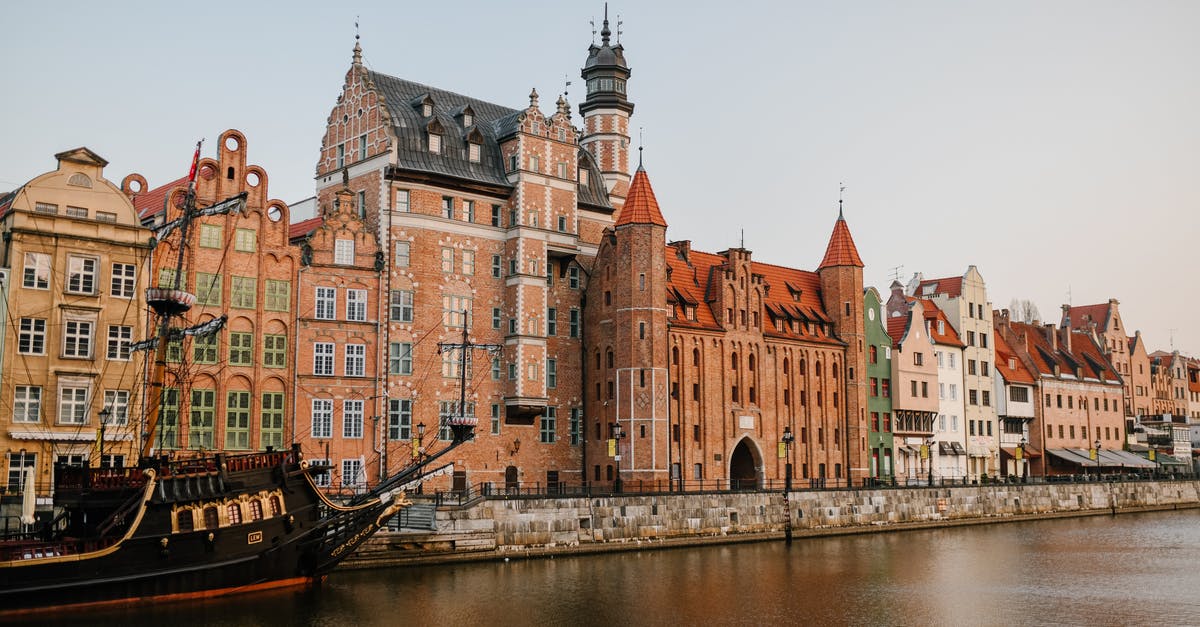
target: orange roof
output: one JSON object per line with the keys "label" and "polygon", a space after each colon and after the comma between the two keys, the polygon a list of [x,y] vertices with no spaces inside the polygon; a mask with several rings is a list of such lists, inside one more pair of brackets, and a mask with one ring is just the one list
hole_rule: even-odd
{"label": "orange roof", "polygon": [[826,267],[845,266],[865,267],[858,253],[847,224],[840,212],[830,238],[825,256],[817,269],[822,269]]}
{"label": "orange roof", "polygon": [[645,170],[640,165],[631,182],[625,202],[614,225],[618,227],[629,224],[651,224],[664,227],[668,226],[662,215]]}
{"label": "orange roof", "polygon": [[1106,325],[1110,306],[1108,303],[1100,304],[1080,306],[1072,306],[1069,310],[1069,319],[1071,327],[1077,329],[1085,329],[1089,326],[1091,322],[1095,322],[1098,329],[1103,329]]}
{"label": "orange roof", "polygon": [[[1058,365],[1062,374],[1073,374],[1076,366],[1081,368],[1084,377],[1101,378],[1110,383],[1118,382],[1119,378],[1108,359],[1089,334],[1055,328],[1058,342],[1057,351],[1052,347],[1047,337],[1045,328],[1025,323],[1012,322],[1010,327],[1018,336],[1024,332],[1027,342],[1027,347],[1014,347],[1018,350],[1024,348],[1040,374],[1054,375],[1054,366]],[[1071,350],[1067,351],[1065,345],[1065,333],[1071,333]]]}
{"label": "orange roof", "polygon": [[319,216],[298,222],[289,225],[289,241],[306,236],[318,228],[323,219]]}
{"label": "orange roof", "polygon": [[184,176],[178,179],[148,191],[135,195],[132,201],[140,219],[144,220],[150,217],[158,215],[164,211],[168,193],[178,187],[187,185],[188,176]]}
{"label": "orange roof", "polygon": [[[995,368],[1008,383],[1024,383],[1031,384],[1035,382],[1033,376],[1017,356],[1016,352],[1005,340],[1002,333],[996,333],[994,337],[995,345],[994,349],[996,354],[995,363]],[[1009,367],[1011,362],[1013,367]]]}
{"label": "orange roof", "polygon": [[[966,347],[942,310],[931,300],[921,299],[925,320],[930,322],[929,329],[930,338],[937,344],[961,347]],[[942,323],[939,327],[938,321]]]}
{"label": "orange roof", "polygon": [[893,346],[898,347],[905,336],[911,316],[911,312],[908,314],[904,314],[897,316],[893,316],[889,315],[887,319],[887,334],[892,340]]}
{"label": "orange roof", "polygon": [[[935,294],[942,294],[951,298],[956,298],[962,295],[962,277],[946,277],[948,278],[929,279],[921,281],[918,286],[915,295],[920,297],[931,296]],[[928,286],[931,291],[925,291]]]}

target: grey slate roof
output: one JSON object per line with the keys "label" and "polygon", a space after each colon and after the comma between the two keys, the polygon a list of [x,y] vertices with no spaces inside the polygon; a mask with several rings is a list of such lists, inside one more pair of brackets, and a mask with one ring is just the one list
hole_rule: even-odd
{"label": "grey slate roof", "polygon": [[[521,111],[433,87],[368,70],[369,78],[385,99],[398,141],[398,166],[402,169],[443,175],[474,182],[509,187],[499,142],[517,132]],[[578,202],[595,207],[611,209],[601,173],[591,154],[581,148],[579,164],[589,170],[588,185],[578,185]],[[480,162],[469,161],[467,136],[476,132],[482,136]],[[442,147],[440,154],[428,151],[427,131],[441,127]],[[473,126],[463,128],[461,115],[468,106],[474,115]],[[421,104],[427,98],[433,101],[433,117],[427,118],[422,115]]]}

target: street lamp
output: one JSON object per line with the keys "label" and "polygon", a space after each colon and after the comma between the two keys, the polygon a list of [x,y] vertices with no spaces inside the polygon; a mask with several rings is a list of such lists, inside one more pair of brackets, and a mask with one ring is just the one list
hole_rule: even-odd
{"label": "street lamp", "polygon": [[1101,466],[1100,453],[1102,445],[1101,439],[1097,438],[1094,443],[1096,453],[1097,479],[1099,479],[1101,471],[1100,468]]}
{"label": "street lamp", "polygon": [[99,465],[102,467],[104,463],[104,451],[106,426],[112,411],[107,407],[103,407],[99,413],[99,441],[98,445],[99,453]]}
{"label": "street lamp", "polygon": [[1019,443],[1019,447],[1021,468],[1021,479],[1022,483],[1027,483],[1028,479],[1028,470],[1027,449],[1028,439],[1023,435]]}
{"label": "street lamp", "polygon": [[790,448],[794,441],[794,435],[789,426],[785,426],[780,442],[784,445],[785,451],[785,492],[789,493],[792,489],[793,468],[790,456]]}
{"label": "street lamp", "polygon": [[614,485],[614,491],[618,493],[622,492],[623,483],[622,485],[620,463],[621,459],[620,450],[620,440],[625,437],[624,433],[619,422],[615,422],[613,428],[613,435],[615,442],[615,456],[616,471]]}
{"label": "street lamp", "polygon": [[928,474],[928,484],[931,488],[933,485],[933,472],[932,463],[933,457],[932,453],[934,441],[933,437],[931,436],[926,439],[927,460]]}

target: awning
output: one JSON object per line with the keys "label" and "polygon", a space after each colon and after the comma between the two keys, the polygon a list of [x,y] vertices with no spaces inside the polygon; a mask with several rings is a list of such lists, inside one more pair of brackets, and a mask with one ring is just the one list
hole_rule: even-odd
{"label": "awning", "polygon": [[1086,451],[1082,454],[1078,453],[1071,449],[1047,449],[1047,452],[1051,455],[1069,463],[1082,466],[1088,466],[1086,465],[1096,466],[1096,462],[1090,459],[1087,455]]}
{"label": "awning", "polygon": [[939,455],[953,455],[953,448],[950,442],[938,442],[939,448]]}
{"label": "awning", "polygon": [[966,455],[966,450],[962,444],[958,442],[951,442],[953,450],[955,455]]}
{"label": "awning", "polygon": [[1115,451],[1102,451],[1108,454],[1115,456],[1118,460],[1117,465],[1126,468],[1152,469],[1156,467],[1155,463],[1142,456],[1126,451]]}
{"label": "awning", "polygon": [[915,448],[907,445],[903,445],[898,447],[897,446],[897,451],[909,455],[915,455],[920,452]]}
{"label": "awning", "polygon": [[[1037,458],[1041,457],[1041,452],[1034,447],[1026,446],[1024,449],[1024,458]],[[1007,455],[1015,459],[1017,447],[1002,447],[1001,450]]]}
{"label": "awning", "polygon": [[1162,465],[1168,465],[1189,466],[1190,464],[1183,460],[1177,458],[1171,455],[1163,454],[1156,455],[1158,463]]}

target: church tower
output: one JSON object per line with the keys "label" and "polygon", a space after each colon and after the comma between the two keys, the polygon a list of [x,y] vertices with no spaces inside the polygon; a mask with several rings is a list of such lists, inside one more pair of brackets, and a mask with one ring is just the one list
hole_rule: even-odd
{"label": "church tower", "polygon": [[595,158],[603,175],[611,203],[618,213],[625,202],[630,183],[629,164],[629,120],[635,106],[626,97],[627,82],[631,72],[625,60],[618,30],[616,45],[610,45],[611,34],[606,6],[601,35],[601,45],[592,44],[581,75],[585,82],[587,95],[579,110],[584,119],[584,128],[581,143]]}
{"label": "church tower", "polygon": [[824,258],[818,268],[825,311],[832,318],[838,339],[846,343],[844,382],[845,386],[844,422],[846,461],[849,477],[853,482],[869,475],[867,452],[867,399],[865,382],[866,370],[864,347],[865,329],[863,306],[863,264],[840,208],[839,215],[830,238]]}

